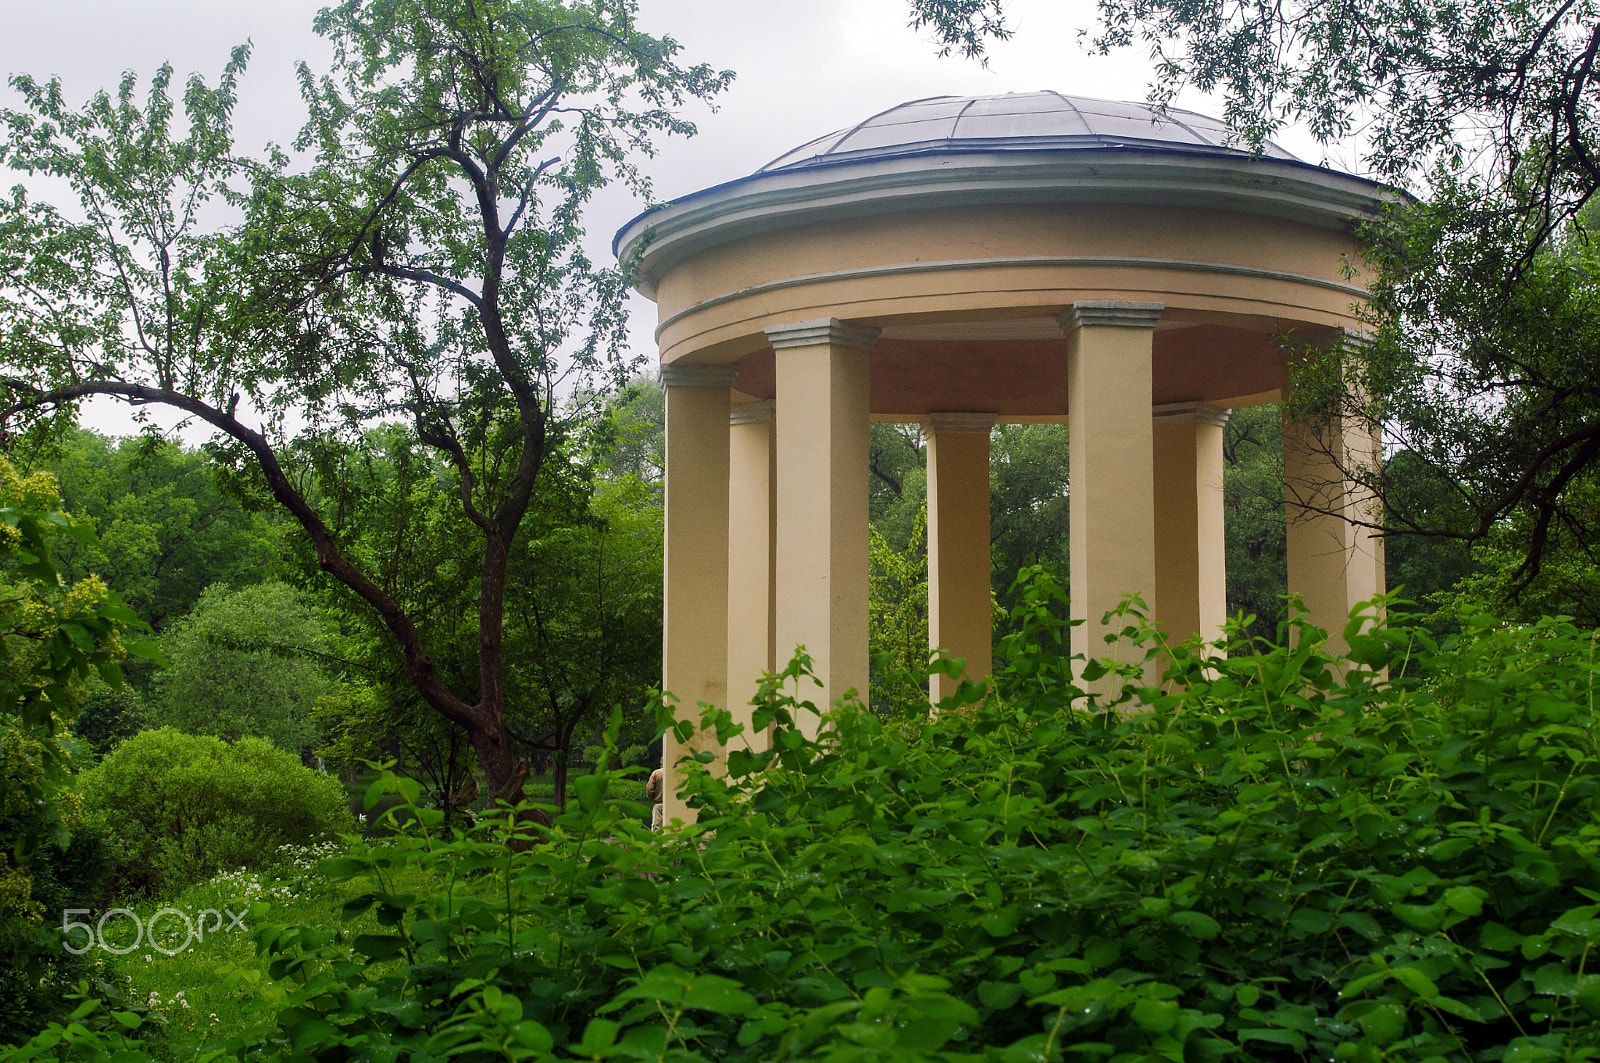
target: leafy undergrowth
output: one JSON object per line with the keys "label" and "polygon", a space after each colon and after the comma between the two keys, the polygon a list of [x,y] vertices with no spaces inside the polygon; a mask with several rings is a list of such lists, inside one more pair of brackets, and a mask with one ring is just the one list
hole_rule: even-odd
{"label": "leafy undergrowth", "polygon": [[[178,896],[160,901],[129,900],[99,928],[99,937],[84,955],[94,989],[112,996],[128,1021],[139,1019],[143,1046],[158,1058],[192,1059],[191,1046],[248,1034],[252,1026],[271,1025],[272,1007],[284,1001],[287,992],[268,975],[269,958],[258,953],[253,931],[265,921],[335,925],[345,899],[371,889],[375,883],[358,879],[331,882],[317,867],[323,860],[347,851],[343,842],[328,842],[307,846],[284,845],[262,869],[225,871],[185,889]],[[76,930],[66,940],[80,948],[83,930]],[[92,925],[107,913],[95,911],[88,916]]]}
{"label": "leafy undergrowth", "polygon": [[[848,704],[831,713],[816,742],[793,726],[809,681],[797,662],[765,692],[756,722],[772,722],[773,752],[732,755],[726,777],[693,767],[686,785],[699,823],[661,837],[639,828],[640,807],[608,798],[608,772],[575,781],[576,806],[539,837],[508,846],[516,821],[487,819],[469,836],[446,840],[419,830],[321,865],[332,878],[379,884],[343,907],[379,928],[261,925],[254,934],[285,1001],[262,1012],[270,1032],[217,1043],[200,1059],[863,1060],[1454,1060],[1530,1063],[1600,1056],[1600,751],[1597,747],[1597,637],[1556,619],[1520,629],[1481,620],[1441,648],[1406,627],[1350,628],[1351,658],[1330,660],[1313,629],[1291,624],[1285,646],[1232,655],[1148,646],[1169,671],[1162,689],[1139,689],[1094,662],[1083,673],[1116,697],[1083,695],[1067,673],[1058,588],[1038,578],[1026,591],[995,682],[912,729]],[[140,1051],[138,1039],[86,1014],[3,1058]],[[708,711],[701,724],[731,732],[728,716]],[[415,784],[390,778],[384,784],[415,799]],[[1148,639],[1130,612],[1130,636]]]}

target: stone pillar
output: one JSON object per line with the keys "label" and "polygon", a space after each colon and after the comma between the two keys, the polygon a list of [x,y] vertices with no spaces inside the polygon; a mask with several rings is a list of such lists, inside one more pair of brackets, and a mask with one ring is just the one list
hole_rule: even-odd
{"label": "stone pillar", "polygon": [[1223,479],[1223,429],[1230,412],[1196,401],[1155,406],[1153,420],[1155,483],[1155,588],[1161,607],[1159,618],[1174,644],[1198,633],[1207,643],[1220,637],[1227,614]]}
{"label": "stone pillar", "polygon": [[[775,576],[776,492],[773,401],[735,403],[730,412],[729,532],[728,693],[729,707],[736,719],[750,727],[751,700],[762,674],[776,670],[776,613]],[[746,732],[752,750],[766,749],[766,736]]]}
{"label": "stone pillar", "polygon": [[1380,511],[1372,494],[1345,477],[1345,468],[1373,467],[1378,459],[1378,444],[1363,426],[1331,424],[1310,425],[1286,415],[1284,421],[1284,474],[1289,592],[1301,595],[1311,623],[1329,632],[1329,650],[1340,654],[1349,648],[1342,634],[1352,608],[1385,592],[1386,586],[1383,539],[1359,523],[1379,523]]}
{"label": "stone pillar", "polygon": [[[997,419],[993,413],[931,413],[924,428],[927,442],[927,540],[929,575],[929,647],[966,660],[966,678],[980,682],[992,672],[991,558],[989,469],[990,433]],[[930,676],[930,696],[935,701],[954,694],[959,681],[943,674]]]}
{"label": "stone pillar", "polygon": [[[727,703],[729,411],[729,393],[738,367],[669,365],[661,368],[666,408],[664,541],[664,604],[663,687],[677,698],[680,714],[698,720],[698,704],[705,701],[723,708]],[[692,754],[706,741],[698,736],[688,747],[678,743],[669,731],[664,741],[665,820],[693,818],[677,796],[680,776],[676,766],[681,757]]]}
{"label": "stone pillar", "polygon": [[[777,497],[776,654],[782,664],[799,644],[806,648],[823,688],[800,691],[823,711],[852,689],[865,701],[868,693],[868,579],[869,352],[878,332],[829,318],[765,330],[776,360]],[[802,727],[815,727],[814,717],[800,720]]]}
{"label": "stone pillar", "polygon": [[1159,615],[1155,571],[1153,434],[1151,414],[1153,330],[1165,306],[1158,303],[1115,301],[1079,301],[1061,314],[1060,323],[1069,340],[1068,356],[1071,616],[1086,622],[1073,629],[1073,650],[1090,658],[1110,655],[1132,660],[1131,648],[1120,644],[1114,649],[1105,643],[1101,617],[1129,594],[1139,593],[1152,615]]}

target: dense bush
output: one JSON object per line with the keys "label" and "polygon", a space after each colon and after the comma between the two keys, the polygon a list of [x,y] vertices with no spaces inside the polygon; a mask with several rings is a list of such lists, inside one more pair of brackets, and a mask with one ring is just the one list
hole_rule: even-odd
{"label": "dense bush", "polygon": [[125,740],[79,781],[88,811],[101,816],[114,840],[117,860],[114,881],[120,891],[167,897],[220,871],[262,866],[284,844],[306,844],[354,829],[342,786],[335,778],[304,767],[297,758],[256,737],[233,743],[165,728],[146,732]]}
{"label": "dense bush", "polygon": [[[1067,680],[1057,587],[1038,581],[1024,592],[991,697],[928,721],[917,735],[848,704],[832,713],[816,742],[791,725],[802,706],[773,687],[756,717],[775,723],[771,754],[733,754],[726,777],[694,769],[686,787],[701,818],[693,829],[656,837],[636,826],[640,808],[606,799],[606,773],[577,781],[577,803],[538,844],[515,851],[502,818],[450,843],[410,834],[323,865],[331,874],[397,884],[345,905],[347,917],[372,912],[387,931],[346,936],[332,928],[261,926],[257,935],[289,997],[270,1034],[227,1049],[266,1057],[475,1059],[880,1060],[1479,1060],[1507,1063],[1592,1059],[1600,1052],[1600,831],[1596,637],[1557,620],[1517,629],[1482,621],[1442,648],[1406,627],[1349,631],[1351,660],[1330,660],[1309,628],[1291,627],[1290,645],[1224,658],[1171,649],[1166,687],[1087,697]],[[1115,685],[1093,662],[1083,672],[1099,686]],[[783,689],[811,689],[794,665]],[[729,731],[729,717],[711,712],[703,723]]]}

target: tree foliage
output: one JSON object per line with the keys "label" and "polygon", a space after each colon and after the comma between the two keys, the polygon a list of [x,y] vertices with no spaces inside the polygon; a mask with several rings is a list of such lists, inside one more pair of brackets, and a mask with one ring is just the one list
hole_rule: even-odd
{"label": "tree foliage", "polygon": [[[1588,586],[1600,543],[1587,499],[1600,459],[1600,403],[1591,200],[1600,185],[1600,8],[1591,0],[1409,0],[1403,3],[1326,4],[1307,0],[1100,0],[1091,47],[1100,52],[1141,45],[1156,58],[1152,99],[1164,105],[1187,87],[1222,95],[1224,114],[1244,145],[1255,147],[1287,123],[1300,120],[1325,144],[1359,138],[1370,173],[1418,195],[1366,227],[1373,340],[1312,358],[1300,380],[1299,415],[1315,420],[1340,415],[1388,434],[1388,449],[1408,448],[1423,471],[1393,485],[1351,461],[1345,470],[1385,499],[1387,532],[1494,542],[1493,553],[1518,560],[1497,588],[1514,599],[1531,587],[1548,559],[1566,590],[1535,589],[1546,600]],[[933,27],[945,47],[981,55],[985,39],[1006,32],[1001,0],[910,0],[915,19]]]}
{"label": "tree foliage", "polygon": [[993,591],[1006,605],[1019,574],[1032,566],[1044,565],[1064,580],[1070,571],[1069,529],[1068,428],[1061,424],[998,425],[992,436],[990,467],[992,568],[991,583]]}
{"label": "tree foliage", "polygon": [[148,712],[155,725],[232,741],[248,736],[263,739],[294,756],[315,745],[318,737],[312,712],[317,700],[334,690],[338,680],[329,670],[323,639],[324,624],[295,589],[281,582],[265,582],[234,589],[219,583],[205,590],[192,612],[174,622],[158,643],[167,663],[155,678],[156,698]]}
{"label": "tree foliage", "polygon": [[[631,0],[349,0],[322,10],[314,26],[334,47],[330,72],[299,69],[309,120],[290,154],[248,164],[234,156],[229,122],[248,49],[238,49],[215,87],[189,79],[178,118],[169,68],[158,72],[142,104],[133,75],[75,112],[58,84],[15,78],[25,106],[5,113],[0,163],[67,182],[77,200],[69,207],[30,202],[20,190],[0,208],[0,320],[10,428],[94,394],[172,406],[216,430],[216,452],[294,517],[324,570],[378,615],[402,654],[419,698],[468,732],[492,789],[512,798],[521,784],[507,732],[504,638],[509,560],[547,459],[564,434],[555,391],[585,376],[622,372],[623,274],[590,263],[581,246],[581,212],[595,189],[613,179],[648,192],[633,160],[660,136],[693,132],[674,110],[689,98],[711,99],[731,76],[677,62],[677,42],[638,30]],[[476,561],[462,575],[476,593],[477,660],[465,682],[452,682],[439,671],[426,627],[384,585],[381,560],[357,556],[307,495],[303,475],[383,419],[401,419],[448,468]],[[237,224],[208,225],[219,199],[243,216]]]}
{"label": "tree foliage", "polygon": [[[613,707],[626,707],[629,743],[647,743],[650,722],[643,708],[660,675],[662,529],[659,489],[629,473],[610,473],[609,406],[595,428],[576,436],[546,460],[530,511],[506,560],[509,585],[516,588],[504,618],[505,725],[519,757],[540,773],[550,770],[562,798],[566,768],[575,753],[595,739]],[[380,559],[388,592],[431,631],[434,663],[449,684],[468,690],[476,684],[479,630],[474,613],[477,589],[471,577],[477,563],[469,522],[460,513],[458,487],[447,464],[403,427],[391,426],[338,456],[339,470],[318,482],[340,523],[334,527],[356,555]],[[404,658],[358,598],[347,592],[329,596],[346,636],[338,654],[366,671],[366,691],[355,695],[361,723],[334,724],[340,737],[328,748],[346,765],[397,740],[415,771],[424,772],[444,795],[461,786],[473,764],[450,734],[417,714],[427,708],[412,691]],[[392,711],[392,726],[384,728],[371,712]],[[328,702],[320,715],[331,718],[335,702]]]}
{"label": "tree foliage", "polygon": [[119,662],[127,655],[120,635],[138,624],[135,616],[99,578],[91,576],[69,584],[61,579],[55,555],[64,537],[92,544],[93,528],[62,511],[54,480],[44,472],[22,477],[0,457],[0,1017],[8,1024],[34,1021],[33,1010],[58,993],[61,956],[49,928],[38,879],[40,870],[69,845],[82,820],[82,803],[69,784],[83,757],[69,731],[91,682],[102,681],[120,688]]}
{"label": "tree foliage", "polygon": [[1247,635],[1273,638],[1280,618],[1286,615],[1287,561],[1283,471],[1282,431],[1279,406],[1273,404],[1234,410],[1224,428],[1224,511],[1228,614],[1254,616],[1256,621],[1245,628]]}
{"label": "tree foliage", "polygon": [[869,703],[876,711],[892,714],[919,710],[927,696],[927,667],[929,659],[929,579],[926,543],[926,505],[919,508],[910,536],[903,548],[898,548],[874,525],[869,530],[869,650],[871,658]]}
{"label": "tree foliage", "polygon": [[155,435],[112,439],[82,428],[72,431],[38,464],[56,476],[66,508],[92,521],[98,535],[95,546],[74,542],[61,554],[64,573],[72,579],[96,572],[109,581],[144,620],[158,630],[192,610],[206,588],[217,581],[238,587],[265,579],[282,570],[284,520],[274,511],[248,507],[219,482],[204,453]]}

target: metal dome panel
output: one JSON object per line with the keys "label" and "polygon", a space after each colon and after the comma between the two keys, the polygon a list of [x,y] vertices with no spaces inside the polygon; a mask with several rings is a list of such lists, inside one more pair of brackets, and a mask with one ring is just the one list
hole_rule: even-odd
{"label": "metal dome panel", "polygon": [[[757,172],[766,173],[917,153],[1120,147],[1134,147],[1205,154],[1245,155],[1249,153],[1230,144],[1228,127],[1216,119],[1172,107],[1163,113],[1146,104],[1067,96],[1050,91],[971,97],[936,97],[903,103],[873,116],[854,127],[821,136],[773,160]],[[1261,152],[1266,158],[1297,161],[1293,155],[1269,141]]]}

